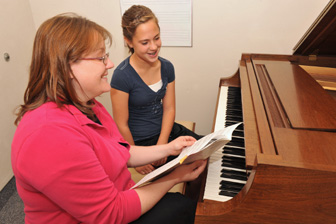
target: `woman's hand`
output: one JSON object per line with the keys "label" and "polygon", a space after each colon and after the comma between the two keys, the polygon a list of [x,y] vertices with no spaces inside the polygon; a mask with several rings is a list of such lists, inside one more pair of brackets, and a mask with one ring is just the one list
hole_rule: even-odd
{"label": "woman's hand", "polygon": [[170,150],[169,153],[171,155],[179,155],[181,153],[182,149],[188,146],[189,146],[193,145],[196,141],[196,139],[190,136],[181,136],[177,138],[169,143],[168,142],[169,150]]}
{"label": "woman's hand", "polygon": [[[196,140],[196,139],[190,136],[180,136],[168,144],[170,152],[170,155],[178,155],[181,153],[182,149],[193,144]],[[165,164],[167,160],[167,157],[164,158],[159,160],[151,164],[154,166],[159,166]]]}
{"label": "woman's hand", "polygon": [[[161,145],[145,146],[141,146],[131,145],[130,152],[131,156],[127,164],[130,167],[136,167],[143,166],[149,164],[155,163],[158,161],[162,162],[167,157],[171,155],[179,155],[182,149],[193,144],[196,140],[195,138],[188,136],[182,136],[167,144]],[[145,173],[151,172],[151,170],[146,170]],[[141,172],[140,170],[139,168],[139,172]]]}
{"label": "woman's hand", "polygon": [[171,179],[172,178],[176,179],[177,183],[191,181],[196,179],[204,170],[206,166],[207,162],[207,160],[199,160],[192,163],[185,165],[180,166],[178,167],[168,175],[171,175]]}
{"label": "woman's hand", "polygon": [[135,189],[140,199],[141,207],[141,213],[143,214],[153,207],[175,184],[186,181],[190,181],[196,179],[203,171],[206,165],[207,160],[199,160],[187,165],[182,165],[178,167],[169,174],[158,179],[151,183],[144,186],[139,187]]}

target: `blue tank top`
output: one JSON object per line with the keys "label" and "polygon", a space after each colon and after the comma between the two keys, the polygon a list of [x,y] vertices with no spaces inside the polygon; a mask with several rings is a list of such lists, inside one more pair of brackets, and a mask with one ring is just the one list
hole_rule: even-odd
{"label": "blue tank top", "polygon": [[160,134],[162,121],[163,111],[162,100],[165,95],[167,84],[175,80],[175,74],[173,64],[169,61],[163,58],[159,57],[161,64],[161,73],[162,87],[156,92],[151,89],[141,78],[131,65],[129,64],[130,56],[118,65],[114,72],[110,83],[111,87],[129,94],[129,100],[128,104],[129,108],[129,117],[128,124],[134,140],[137,141],[149,138],[154,136]]}

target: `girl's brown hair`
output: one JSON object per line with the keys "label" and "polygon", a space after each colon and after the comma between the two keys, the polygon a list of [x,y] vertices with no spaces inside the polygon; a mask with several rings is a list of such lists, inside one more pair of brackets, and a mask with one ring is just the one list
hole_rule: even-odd
{"label": "girl's brown hair", "polygon": [[[122,17],[122,24],[123,36],[129,40],[132,41],[132,39],[135,34],[136,28],[140,25],[147,22],[147,21],[151,20],[155,21],[155,22],[160,29],[159,24],[159,23],[157,18],[153,12],[147,7],[142,5],[134,5],[125,11]],[[134,54],[134,49],[128,46],[130,52]]]}
{"label": "girl's brown hair", "polygon": [[17,117],[15,121],[16,126],[25,113],[37,108],[48,101],[53,101],[60,107],[66,104],[72,104],[89,117],[93,116],[92,108],[93,102],[92,99],[85,105],[80,101],[71,83],[71,77],[75,78],[72,74],[70,63],[75,62],[83,56],[97,49],[99,39],[97,35],[102,37],[110,46],[112,42],[112,36],[106,29],[95,23],[85,18],[72,13],[68,13],[58,15],[45,21],[39,28],[35,37],[30,68],[28,85],[24,95],[24,104],[18,108]]}

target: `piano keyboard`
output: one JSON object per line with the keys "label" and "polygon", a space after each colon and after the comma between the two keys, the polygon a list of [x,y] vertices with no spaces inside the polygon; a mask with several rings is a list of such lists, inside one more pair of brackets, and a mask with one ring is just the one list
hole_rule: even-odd
{"label": "piano keyboard", "polygon": [[[219,201],[223,202],[232,199],[243,187],[247,180],[247,175],[245,159],[244,132],[242,123],[233,133],[232,140],[221,150],[216,151],[209,159],[208,170],[204,194],[204,199]],[[236,87],[232,87],[222,86],[220,90],[220,94],[218,103],[215,127],[215,131],[239,122],[243,122],[240,88]]]}

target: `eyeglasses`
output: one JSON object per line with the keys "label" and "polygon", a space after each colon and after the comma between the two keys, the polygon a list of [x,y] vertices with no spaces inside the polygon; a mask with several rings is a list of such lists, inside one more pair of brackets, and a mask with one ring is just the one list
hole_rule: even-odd
{"label": "eyeglasses", "polygon": [[107,60],[109,57],[109,53],[106,53],[103,57],[91,58],[80,58],[77,60],[99,60],[103,62],[105,66],[106,64],[107,66]]}

